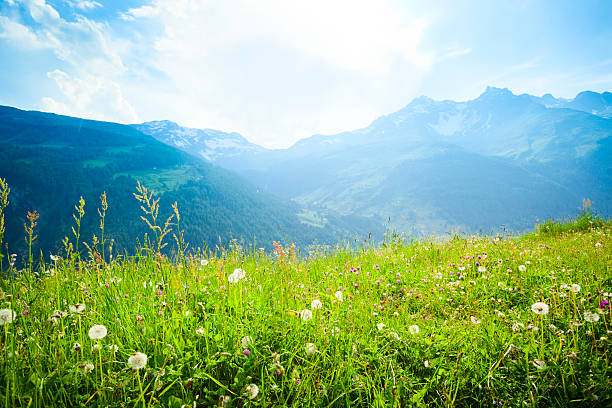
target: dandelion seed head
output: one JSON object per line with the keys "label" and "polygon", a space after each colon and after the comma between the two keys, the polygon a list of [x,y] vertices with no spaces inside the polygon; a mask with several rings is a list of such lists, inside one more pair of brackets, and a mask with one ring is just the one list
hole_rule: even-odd
{"label": "dandelion seed head", "polygon": [[107,328],[103,325],[95,325],[90,328],[90,329],[88,333],[90,339],[95,340],[104,338],[107,334]]}
{"label": "dandelion seed head", "polygon": [[548,305],[542,302],[536,302],[531,306],[531,310],[535,313],[539,315],[545,315],[549,313],[549,309]]}
{"label": "dandelion seed head", "polygon": [[147,362],[147,355],[143,353],[139,352],[137,352],[133,354],[128,358],[128,364],[132,369],[137,370],[138,370],[146,366]]}

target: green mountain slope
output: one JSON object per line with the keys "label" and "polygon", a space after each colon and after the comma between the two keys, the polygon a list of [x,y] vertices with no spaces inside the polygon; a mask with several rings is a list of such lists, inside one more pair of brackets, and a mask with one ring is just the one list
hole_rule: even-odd
{"label": "green mountain slope", "polygon": [[0,107],[0,177],[6,179],[11,188],[10,205],[6,210],[8,251],[23,254],[26,249],[23,225],[27,211],[37,210],[40,215],[35,251],[56,252],[62,247],[61,241],[64,236],[72,236],[74,206],[82,195],[86,203],[82,232],[83,240],[90,242],[93,234],[99,234],[97,209],[100,194],[106,190],[109,206],[106,223],[106,238],[115,240],[115,248],[133,250],[134,236],[142,237],[148,229],[141,219],[140,204],[132,197],[138,181],[161,195],[159,220],[165,220],[171,213],[171,203],[177,201],[186,240],[196,247],[213,247],[220,242],[225,245],[232,237],[262,247],[272,248],[272,240],[288,240],[304,246],[314,243],[335,243],[347,234],[378,232],[376,225],[358,217],[340,218],[306,211],[294,203],[282,200],[260,190],[231,172],[205,162],[160,142],[128,126],[36,112],[28,112],[8,107]]}

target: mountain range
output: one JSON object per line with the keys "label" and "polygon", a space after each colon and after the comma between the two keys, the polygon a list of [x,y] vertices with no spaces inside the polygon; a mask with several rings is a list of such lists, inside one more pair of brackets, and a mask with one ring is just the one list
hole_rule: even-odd
{"label": "mountain range", "polygon": [[[113,240],[115,251],[133,253],[138,240],[143,243],[145,233],[154,236],[141,218],[141,205],[134,197],[138,180],[160,199],[158,221],[161,226],[172,212],[171,205],[176,201],[180,214],[180,227],[192,248],[214,248],[218,245],[225,247],[233,238],[248,246],[272,248],[272,241],[293,242],[303,248],[313,244],[333,244],[355,233],[366,234],[379,231],[381,227],[365,217],[324,215],[305,209],[295,202],[279,198],[262,190],[234,173],[158,141],[130,126],[5,107],[0,107],[0,178],[5,178],[11,190],[9,206],[5,209],[6,231],[2,252],[25,254],[28,246],[24,243],[24,225],[28,211],[37,211],[39,215],[34,254],[62,253],[62,239],[67,236],[75,244],[76,240],[72,232],[74,208],[82,195],[86,204],[81,229],[81,241],[91,243],[94,234],[101,239],[97,209],[100,205],[100,194],[106,193],[109,208],[106,215],[105,236],[108,241]],[[167,235],[166,242],[172,246],[172,235]]]}
{"label": "mountain range", "polygon": [[575,215],[584,198],[591,198],[598,213],[609,215],[612,209],[612,93],[581,92],[573,99],[514,94],[508,90],[490,87],[478,98],[464,102],[436,101],[426,97],[416,98],[399,111],[380,117],[364,128],[332,135],[316,135],[303,139],[286,149],[267,149],[252,143],[240,134],[210,129],[191,129],[166,120],[129,125],[95,121],[0,106],[0,177],[6,178],[12,190],[6,214],[7,228],[3,251],[25,253],[23,222],[28,211],[37,210],[40,214],[36,251],[59,253],[63,236],[72,237],[74,206],[82,195],[87,205],[81,233],[86,242],[99,233],[98,222],[99,195],[105,190],[109,204],[105,237],[114,239],[117,250],[130,252],[147,231],[139,204],[133,197],[138,180],[160,197],[160,220],[169,216],[172,202],[177,202],[185,237],[194,247],[225,245],[233,239],[255,246],[271,247],[272,241],[294,242],[304,248],[311,244],[334,244],[357,235],[381,238],[384,231],[390,229],[415,235],[463,232],[523,231],[538,221]]}
{"label": "mountain range", "polygon": [[271,150],[250,143],[239,134],[186,128],[167,121],[132,125],[137,129],[161,141],[233,171],[273,194],[319,211],[330,211],[338,214],[365,216],[398,230],[415,234],[511,230],[520,231],[530,228],[538,221],[575,215],[584,198],[591,198],[600,214],[609,214],[612,209],[612,93],[581,92],[573,99],[555,98],[549,94],[539,97],[526,94],[516,95],[507,89],[490,87],[476,99],[463,102],[439,101],[422,96],[398,111],[378,118],[365,128],[333,135],[316,135],[299,141],[288,149]]}

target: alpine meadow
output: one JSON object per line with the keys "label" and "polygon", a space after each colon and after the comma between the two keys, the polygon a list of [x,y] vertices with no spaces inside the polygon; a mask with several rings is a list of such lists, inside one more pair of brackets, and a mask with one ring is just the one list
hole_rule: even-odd
{"label": "alpine meadow", "polygon": [[487,408],[612,407],[612,4],[603,0],[437,1],[289,0],[0,0],[0,389],[0,408],[394,407]]}

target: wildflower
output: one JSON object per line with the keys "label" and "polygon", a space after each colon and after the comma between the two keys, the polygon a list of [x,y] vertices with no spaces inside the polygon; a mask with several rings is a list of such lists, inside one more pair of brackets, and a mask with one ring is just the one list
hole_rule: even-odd
{"label": "wildflower", "polygon": [[308,309],[303,309],[299,314],[302,320],[306,321],[311,319],[313,316],[313,315],[312,311]]}
{"label": "wildflower", "polygon": [[49,319],[57,319],[62,318],[68,315],[67,314],[67,313],[63,311],[59,310],[55,310],[52,315],[51,315]]}
{"label": "wildflower", "polygon": [[602,309],[607,309],[610,304],[611,303],[607,300],[605,299],[601,301],[599,307]]}
{"label": "wildflower", "polygon": [[394,331],[390,331],[390,335],[396,340],[398,341],[400,340],[400,336]]}
{"label": "wildflower", "polygon": [[205,332],[204,328],[202,327],[200,327],[195,331],[196,335],[197,335],[201,337],[204,336]]}
{"label": "wildflower", "polygon": [[545,315],[549,313],[549,306],[542,302],[536,302],[531,306],[531,310],[535,313],[541,315]]}
{"label": "wildflower", "polygon": [[311,309],[315,310],[323,308],[322,307],[322,302],[318,299],[314,299],[311,303]]}
{"label": "wildflower", "polygon": [[527,268],[526,267],[525,265],[519,265],[518,269],[519,269],[520,272],[525,272]]}
{"label": "wildflower", "polygon": [[254,343],[252,337],[248,336],[244,336],[241,340],[241,344],[243,348],[246,348]]}
{"label": "wildflower", "polygon": [[71,313],[80,314],[84,312],[86,308],[84,304],[77,303],[77,304],[68,306]]}
{"label": "wildflower", "polygon": [[427,368],[428,368],[432,365],[431,364],[429,360],[425,360],[424,362],[424,366]]}
{"label": "wildflower", "polygon": [[249,349],[244,349],[242,353],[244,355],[248,357],[248,355],[249,357],[251,353]]}
{"label": "wildflower", "polygon": [[342,301],[343,299],[343,292],[341,291],[336,291],[334,295],[338,301]]}
{"label": "wildflower", "polygon": [[100,339],[104,338],[107,334],[107,328],[103,325],[94,325],[94,326],[90,328],[88,335],[89,335],[90,339],[94,340],[96,339]]}
{"label": "wildflower", "polygon": [[209,262],[207,261],[209,260],[203,259],[200,262],[201,266],[207,266]]}
{"label": "wildflower", "polygon": [[317,351],[315,344],[311,343],[307,343],[305,346],[306,353],[309,357],[310,356],[316,353]]}
{"label": "wildflower", "polygon": [[487,271],[486,267],[483,266],[479,266],[478,268],[478,272],[483,273]]}
{"label": "wildflower", "polygon": [[143,353],[139,352],[137,352],[133,354],[128,358],[128,363],[132,369],[137,370],[141,369],[142,368],[146,365],[147,361],[147,355]]}
{"label": "wildflower", "polygon": [[10,309],[0,309],[0,326],[4,325],[5,324],[13,322],[16,317],[16,313]]}
{"label": "wildflower", "polygon": [[112,345],[108,345],[109,350],[113,353],[116,353],[118,351],[119,347],[117,345],[113,344]]}
{"label": "wildflower", "polygon": [[413,335],[419,333],[420,329],[419,329],[418,325],[411,325],[409,328],[410,333]]}
{"label": "wildflower", "polygon": [[533,364],[537,369],[542,370],[546,368],[547,366],[546,362],[543,360],[535,359],[534,361],[533,359]]}
{"label": "wildflower", "polygon": [[257,385],[255,384],[251,384],[246,387],[245,394],[250,400],[252,400],[256,398],[259,392],[259,389]]}
{"label": "wildflower", "polygon": [[246,274],[246,273],[243,269],[239,268],[236,268],[233,273],[228,276],[228,281],[231,283],[236,283],[245,278]]}
{"label": "wildflower", "polygon": [[572,284],[570,288],[570,291],[574,293],[576,293],[580,291],[581,289],[580,285],[576,284]]}
{"label": "wildflower", "polygon": [[91,373],[94,369],[94,365],[90,361],[86,361],[79,366],[81,373],[86,374]]}
{"label": "wildflower", "polygon": [[82,348],[80,343],[74,343],[73,348],[72,346],[74,352],[79,352],[81,349]]}
{"label": "wildflower", "polygon": [[593,323],[599,321],[600,317],[599,314],[590,312],[591,311],[585,311],[584,314],[584,320],[588,322]]}
{"label": "wildflower", "polygon": [[51,254],[50,257],[51,261],[54,262],[58,261],[60,258],[61,257],[57,256]]}
{"label": "wildflower", "polygon": [[381,322],[382,323],[378,323],[377,326],[377,328],[379,331],[384,329],[385,325],[385,324]]}
{"label": "wildflower", "polygon": [[601,247],[602,245],[602,243],[601,242],[597,242],[595,245],[595,247]]}

